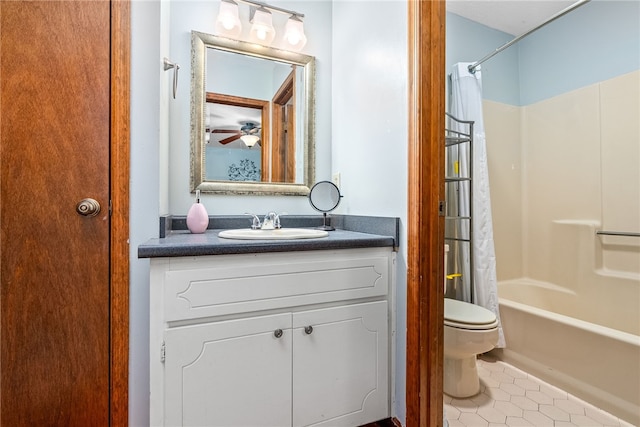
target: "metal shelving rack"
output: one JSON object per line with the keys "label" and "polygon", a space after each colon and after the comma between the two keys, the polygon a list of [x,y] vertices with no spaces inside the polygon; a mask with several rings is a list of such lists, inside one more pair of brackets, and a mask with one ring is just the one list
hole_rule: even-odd
{"label": "metal shelving rack", "polygon": [[[472,242],[473,232],[473,188],[472,184],[473,178],[473,133],[474,121],[464,121],[446,113],[445,146],[445,197],[446,201],[445,226],[445,239],[454,249],[449,251],[450,258],[448,265],[453,267],[457,273],[447,275],[447,279],[459,278],[459,283],[464,284],[461,263],[461,250],[467,250],[469,263],[468,279],[470,302],[474,302],[473,246]],[[468,211],[461,212],[460,203],[461,197],[468,200]],[[463,159],[465,168],[460,168]],[[462,190],[463,196],[459,195]]]}

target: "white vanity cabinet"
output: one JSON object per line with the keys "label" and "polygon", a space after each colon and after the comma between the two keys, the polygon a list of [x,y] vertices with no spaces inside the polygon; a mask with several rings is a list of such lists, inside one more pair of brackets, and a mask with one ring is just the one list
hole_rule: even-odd
{"label": "white vanity cabinet", "polygon": [[173,426],[306,426],[310,425],[355,426],[390,417],[390,320],[388,299],[395,258],[391,248],[333,250],[151,259],[151,424]]}

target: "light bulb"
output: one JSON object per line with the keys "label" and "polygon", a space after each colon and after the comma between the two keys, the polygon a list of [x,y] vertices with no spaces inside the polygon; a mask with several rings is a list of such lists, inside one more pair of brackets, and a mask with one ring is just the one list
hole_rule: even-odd
{"label": "light bulb", "polygon": [[304,33],[303,23],[301,19],[296,15],[292,15],[288,20],[285,26],[285,34],[284,39],[289,45],[292,50],[301,50],[305,45],[307,41],[306,37]]}
{"label": "light bulb", "polygon": [[251,148],[252,147],[258,142],[260,138],[258,136],[254,135],[241,135],[241,140],[245,143],[247,147]]}
{"label": "light bulb", "polygon": [[217,19],[216,20],[216,29],[218,33],[227,36],[235,37],[239,35],[241,31],[241,23],[239,17],[238,5],[232,0],[222,0],[220,3],[220,7]]}
{"label": "light bulb", "polygon": [[228,31],[233,29],[235,24],[233,17],[225,16],[222,19],[222,24],[226,31],[227,30]]}
{"label": "light bulb", "polygon": [[273,40],[275,36],[275,30],[272,23],[272,16],[270,11],[263,7],[259,7],[253,14],[252,23],[252,27],[250,31],[250,38],[256,42],[265,45],[269,45]]}
{"label": "light bulb", "polygon": [[289,35],[287,39],[290,44],[292,45],[296,45],[299,43],[300,39],[299,35],[294,33],[293,33]]}

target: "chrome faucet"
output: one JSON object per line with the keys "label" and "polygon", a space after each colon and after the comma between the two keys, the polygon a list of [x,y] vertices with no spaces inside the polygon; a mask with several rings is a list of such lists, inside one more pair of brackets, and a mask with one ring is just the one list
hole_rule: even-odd
{"label": "chrome faucet", "polygon": [[250,213],[245,213],[245,215],[249,215],[253,217],[252,222],[251,229],[257,230],[258,229],[268,230],[279,229],[281,228],[280,219],[278,214],[274,212],[270,212],[266,214],[262,222],[257,215]]}
{"label": "chrome faucet", "polygon": [[253,217],[252,222],[251,229],[255,230],[260,229],[261,229],[262,225],[257,215],[250,213],[245,213],[245,215],[249,215]]}
{"label": "chrome faucet", "polygon": [[266,230],[280,229],[281,228],[279,216],[277,213],[273,212],[268,212],[270,213],[266,214],[263,220],[262,224],[260,228]]}

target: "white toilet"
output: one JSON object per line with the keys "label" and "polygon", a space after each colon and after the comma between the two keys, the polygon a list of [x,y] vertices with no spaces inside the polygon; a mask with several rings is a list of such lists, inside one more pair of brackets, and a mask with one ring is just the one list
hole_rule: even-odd
{"label": "white toilet", "polygon": [[483,307],[461,301],[445,298],[444,315],[444,379],[443,390],[449,396],[461,398],[473,396],[480,391],[479,380],[476,365],[476,355],[492,350],[498,341],[498,322],[494,313]]}
{"label": "white toilet", "polygon": [[[453,397],[463,398],[472,396],[480,392],[479,379],[476,364],[477,355],[489,351],[494,348],[498,341],[498,322],[494,313],[486,308],[469,303],[452,299],[445,298],[444,305],[444,379],[443,389],[446,394]],[[450,248],[445,244],[445,255]],[[447,265],[445,256],[445,273]],[[445,280],[445,293],[446,291],[446,278]]]}

